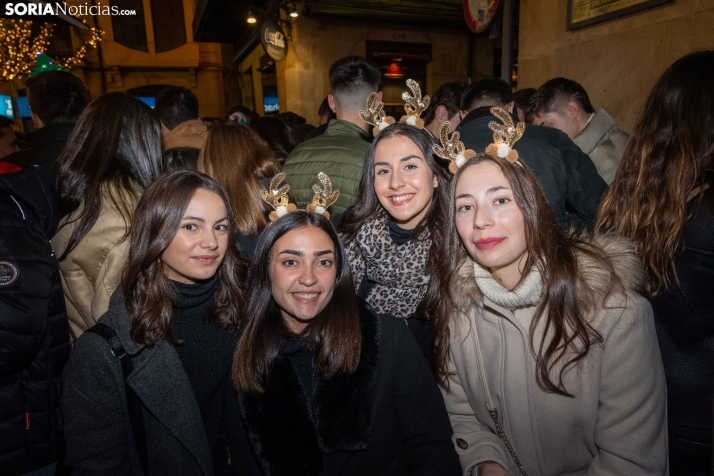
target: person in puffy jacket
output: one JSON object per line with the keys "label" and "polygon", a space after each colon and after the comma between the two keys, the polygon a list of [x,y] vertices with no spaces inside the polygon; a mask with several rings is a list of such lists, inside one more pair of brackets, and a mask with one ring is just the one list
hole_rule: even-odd
{"label": "person in puffy jacket", "polygon": [[57,261],[49,242],[60,220],[59,206],[54,187],[48,174],[36,167],[24,168],[6,162],[0,164],[0,475],[11,476],[27,473],[55,475],[56,462],[63,454],[62,421],[59,412],[60,377],[69,355],[69,331]]}

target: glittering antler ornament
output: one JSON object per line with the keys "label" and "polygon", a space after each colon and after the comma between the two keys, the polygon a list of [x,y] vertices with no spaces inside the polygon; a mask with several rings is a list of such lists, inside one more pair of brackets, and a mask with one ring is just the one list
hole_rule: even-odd
{"label": "glittering antler ornament", "polygon": [[324,173],[319,171],[318,176],[319,181],[323,184],[324,188],[323,190],[319,185],[315,184],[312,187],[314,194],[311,204],[306,207],[306,211],[321,214],[327,218],[331,218],[327,209],[336,202],[340,194],[339,190],[332,191],[331,179]]}
{"label": "glittering antler ornament", "polygon": [[273,222],[285,215],[296,210],[297,208],[295,204],[289,202],[288,193],[290,189],[290,185],[286,184],[282,185],[286,178],[286,174],[282,172],[274,176],[270,184],[270,190],[261,189],[261,198],[267,203],[272,206],[275,210],[270,212],[269,217],[270,221]]}
{"label": "glittering antler ornament", "polygon": [[511,116],[507,111],[499,107],[491,107],[490,112],[504,123],[502,124],[492,120],[489,124],[489,128],[494,132],[494,143],[490,144],[486,149],[486,154],[497,156],[512,163],[517,161],[519,157],[517,151],[512,148],[515,143],[523,134],[525,130],[525,124],[520,122],[515,126]]}
{"label": "glittering antler ornament", "polygon": [[442,158],[450,161],[449,170],[452,174],[456,174],[459,168],[470,159],[477,155],[475,151],[470,149],[465,150],[463,142],[459,141],[460,133],[455,131],[449,140],[449,135],[450,123],[446,121],[441,125],[440,132],[440,141],[442,145],[433,145],[433,150],[436,155]]}
{"label": "glittering antler ornament", "polygon": [[366,106],[366,111],[361,109],[360,114],[361,119],[369,124],[374,126],[373,131],[373,135],[377,135],[383,129],[395,123],[395,119],[386,115],[383,102],[377,102],[377,93],[374,92],[369,95]]}
{"label": "glittering antler ornament", "polygon": [[430,101],[430,97],[426,96],[422,97],[420,88],[417,82],[411,79],[407,79],[407,86],[412,92],[414,96],[412,96],[407,92],[402,93],[402,98],[405,102],[404,107],[407,115],[401,117],[400,122],[415,126],[420,129],[424,129],[424,121],[418,116],[428,108]]}

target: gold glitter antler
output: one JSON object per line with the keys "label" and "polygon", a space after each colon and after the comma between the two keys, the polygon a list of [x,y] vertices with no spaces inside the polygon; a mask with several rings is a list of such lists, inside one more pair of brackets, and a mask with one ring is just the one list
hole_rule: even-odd
{"label": "gold glitter antler", "polygon": [[407,87],[412,91],[413,95],[412,97],[407,91],[402,94],[402,98],[405,102],[404,108],[407,114],[400,119],[400,122],[404,122],[422,129],[424,126],[424,121],[420,117],[421,113],[427,109],[430,103],[430,97],[426,96],[422,97],[420,88],[418,83],[411,79],[407,79]]}
{"label": "gold glitter antler", "polygon": [[446,121],[441,125],[440,132],[440,141],[442,145],[433,144],[433,150],[436,155],[442,158],[450,161],[449,169],[452,174],[456,174],[459,168],[471,158],[476,156],[476,152],[470,149],[466,150],[464,144],[460,140],[460,133],[455,131],[449,140],[450,123]]}
{"label": "gold glitter antler", "polygon": [[374,92],[369,95],[366,106],[366,110],[361,110],[359,114],[363,121],[374,126],[373,133],[376,136],[378,132],[392,124],[396,121],[391,117],[386,116],[383,102],[377,102],[377,93]]}
{"label": "gold glitter antler", "polygon": [[296,210],[296,205],[291,203],[288,194],[290,190],[290,185],[287,184],[281,185],[286,179],[286,174],[282,172],[274,176],[270,183],[270,190],[261,189],[261,199],[273,207],[275,211],[272,211],[269,216],[271,223],[288,213]]}
{"label": "gold glitter antler", "polygon": [[336,202],[340,194],[339,190],[332,191],[332,186],[331,179],[324,172],[318,172],[318,180],[325,186],[323,190],[319,185],[315,184],[311,187],[314,193],[313,201],[306,207],[306,211],[313,212],[321,214],[329,219],[330,215],[327,209]]}
{"label": "gold glitter antler", "polygon": [[520,139],[525,130],[525,124],[521,122],[515,125],[511,116],[507,111],[499,107],[493,107],[489,110],[492,114],[501,120],[503,124],[493,121],[489,122],[489,127],[493,132],[494,142],[487,147],[486,153],[490,155],[494,155],[507,160],[512,163],[518,161],[518,152],[512,148],[516,141]]}

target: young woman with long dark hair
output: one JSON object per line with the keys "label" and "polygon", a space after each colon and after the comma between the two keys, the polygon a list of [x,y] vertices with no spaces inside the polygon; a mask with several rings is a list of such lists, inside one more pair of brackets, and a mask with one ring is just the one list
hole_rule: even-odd
{"label": "young woman with long dark hair", "polygon": [[209,475],[226,474],[228,458],[222,443],[225,389],[236,339],[235,330],[243,304],[242,286],[246,270],[234,241],[235,223],[231,202],[224,190],[210,177],[194,172],[182,171],[164,175],[147,188],[137,206],[131,231],[129,255],[120,286],[112,296],[108,310],[95,326],[77,340],[66,369],[62,404],[67,444],[66,464],[80,474]]}
{"label": "young woman with long dark hair", "polygon": [[456,476],[462,474],[450,439],[451,430],[439,391],[408,330],[392,318],[381,318],[356,297],[346,254],[331,223],[320,214],[296,210],[276,220],[261,234],[249,274],[250,287],[244,323],[233,363],[234,404],[229,406],[228,434],[231,439],[231,455],[235,473],[244,475],[299,476],[360,474],[373,476],[402,475]]}
{"label": "young woman with long dark hair", "polygon": [[346,247],[359,296],[365,299],[378,313],[405,320],[423,351],[440,383],[445,382],[448,341],[448,300],[442,297],[449,291],[445,286],[449,271],[443,265],[448,261],[440,254],[447,229],[448,189],[448,174],[438,162],[432,148],[435,142],[427,131],[404,123],[400,123],[388,127],[378,134],[367,153],[360,184],[357,204],[339,217],[338,229]]}
{"label": "young woman with long dark hair", "polygon": [[81,114],[62,154],[55,165],[53,177],[58,193],[63,218],[51,244],[58,257],[71,331],[75,338],[92,326],[107,309],[110,297],[118,285],[128,252],[127,236],[131,223],[133,211],[142,192],[161,172],[162,164],[160,125],[158,118],[150,108],[140,101],[124,93],[107,93],[94,100]]}
{"label": "young woman with long dark hair", "polygon": [[267,216],[271,209],[260,197],[260,190],[267,187],[271,178],[281,171],[280,166],[267,144],[254,132],[246,126],[232,123],[227,123],[211,128],[198,160],[198,170],[215,178],[227,192],[235,208],[238,233],[238,242],[250,257],[254,251],[258,233],[269,224]]}
{"label": "young woman with long dark hair", "polygon": [[651,299],[659,342],[663,355],[668,394],[669,451],[672,474],[712,475],[712,397],[714,390],[714,237],[714,49],[692,53],[679,59],[667,69],[654,86],[636,123],[613,183],[606,194],[599,210],[596,227],[603,232],[613,231],[632,240],[647,274],[645,295]]}
{"label": "young woman with long dark hair", "polygon": [[615,235],[577,236],[562,232],[537,180],[527,165],[484,154],[470,160],[459,169],[452,184],[449,218],[453,234],[447,248],[454,270],[450,289],[455,311],[450,324],[451,337],[449,386],[443,391],[464,473],[478,467],[479,475],[502,475],[505,468],[516,468],[514,474],[558,475],[576,474],[667,475],[664,374],[649,303],[639,293],[645,277],[630,241]]}

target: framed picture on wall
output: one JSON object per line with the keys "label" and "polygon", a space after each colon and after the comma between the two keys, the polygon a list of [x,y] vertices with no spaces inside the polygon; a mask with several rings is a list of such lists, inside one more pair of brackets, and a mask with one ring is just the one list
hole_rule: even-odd
{"label": "framed picture on wall", "polygon": [[657,6],[673,2],[675,0],[568,0],[568,10],[566,30],[570,31],[618,18],[636,12]]}

